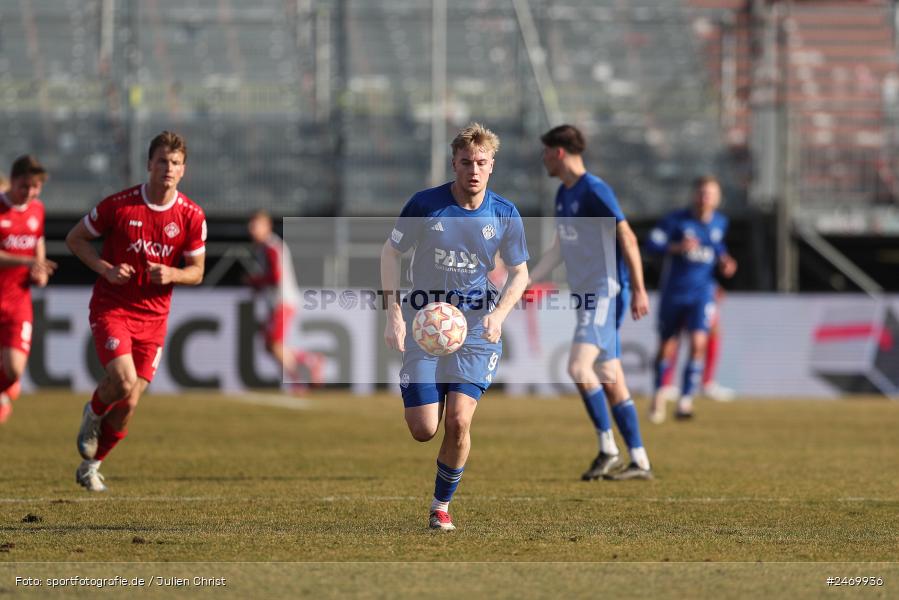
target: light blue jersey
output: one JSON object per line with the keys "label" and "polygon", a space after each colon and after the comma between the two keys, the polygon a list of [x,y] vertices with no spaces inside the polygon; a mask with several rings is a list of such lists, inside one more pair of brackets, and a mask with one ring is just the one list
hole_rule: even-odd
{"label": "light blue jersey", "polygon": [[560,185],[556,197],[556,219],[562,257],[566,266],[568,283],[577,305],[577,324],[573,342],[591,344],[600,348],[602,361],[620,358],[620,338],[618,334],[629,298],[629,273],[617,243],[616,225],[626,220],[612,188],[600,178],[590,173],[586,173],[570,188]]}
{"label": "light blue jersey", "polygon": [[608,297],[616,296],[620,288],[628,285],[629,274],[621,252],[617,245],[614,228],[610,232],[602,231],[601,217],[614,218],[616,224],[626,220],[613,190],[605,181],[590,173],[586,173],[570,188],[560,185],[556,197],[556,217],[562,257],[566,266],[569,287],[576,292],[601,292]]}
{"label": "light blue jersey", "polygon": [[[666,255],[659,289],[663,299],[667,298],[679,303],[692,303],[707,302],[713,299],[716,284],[715,273],[719,259],[728,252],[724,241],[728,226],[728,219],[720,213],[714,212],[710,221],[706,223],[698,220],[690,209],[682,209],[669,213],[651,232],[647,250]],[[700,245],[690,253],[674,255],[668,253],[668,244],[681,242],[687,237],[694,237]]]}
{"label": "light blue jersey", "polygon": [[451,183],[416,193],[404,207],[391,235],[391,242],[394,248],[402,253],[414,247],[409,276],[413,287],[404,300],[404,306],[417,310],[432,301],[447,301],[459,307],[471,321],[489,312],[495,303],[497,290],[492,286],[486,274],[494,268],[494,258],[498,251],[506,265],[515,266],[525,262],[528,258],[522,220],[516,208],[511,202],[487,189],[483,203],[475,210],[466,210],[457,204],[451,193]]}
{"label": "light blue jersey", "polygon": [[[477,399],[492,382],[502,350],[502,342],[491,343],[484,339],[482,318],[495,307],[497,292],[486,275],[493,267],[497,252],[508,266],[517,266],[527,261],[528,256],[522,219],[517,209],[511,202],[487,189],[482,205],[475,210],[466,210],[457,204],[451,193],[451,183],[416,193],[406,204],[391,234],[390,240],[393,247],[403,253],[414,248],[410,270],[411,289],[403,298],[402,309],[407,328],[400,384],[405,407],[418,406],[441,401],[449,391],[459,391]],[[428,354],[418,346],[412,337],[411,319],[422,306],[435,301],[446,301],[459,307],[466,316],[469,328],[465,343],[456,353],[440,357]]]}

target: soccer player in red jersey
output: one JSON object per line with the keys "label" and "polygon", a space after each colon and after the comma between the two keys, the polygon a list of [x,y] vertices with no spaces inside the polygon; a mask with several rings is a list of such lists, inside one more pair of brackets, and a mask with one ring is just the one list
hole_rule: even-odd
{"label": "soccer player in red jersey", "polygon": [[34,157],[26,155],[18,158],[12,165],[8,192],[0,192],[0,425],[8,420],[12,411],[12,403],[19,395],[19,380],[25,368],[30,350],[33,318],[30,290],[31,285],[45,286],[56,267],[55,263],[46,259],[44,232],[44,206],[38,197],[47,178],[47,171]]}
{"label": "soccer player in red jersey", "polygon": [[[99,275],[92,294],[89,319],[96,350],[106,373],[84,409],[78,437],[78,450],[84,460],[76,471],[76,481],[90,491],[105,491],[106,487],[98,470],[101,463],[116,444],[124,438],[140,397],[152,380],[161,357],[173,285],[199,285],[204,275],[206,224],[203,210],[176,188],[185,173],[187,153],[185,141],[178,135],[165,130],[151,141],[148,156],[148,183],[126,189],[104,199],[70,231],[66,239],[69,249],[85,264]],[[103,237],[102,251],[98,253],[90,243],[97,237]]]}
{"label": "soccer player in red jersey", "polygon": [[255,290],[264,294],[270,309],[270,313],[264,332],[265,350],[281,365],[283,374],[289,377],[294,391],[298,393],[304,392],[306,387],[300,372],[301,368],[307,372],[306,379],[311,386],[321,386],[324,360],[320,353],[289,349],[285,342],[298,306],[299,295],[294,268],[289,248],[273,230],[272,218],[265,210],[258,210],[248,220],[248,232],[253,244],[258,270],[247,277],[246,282]]}

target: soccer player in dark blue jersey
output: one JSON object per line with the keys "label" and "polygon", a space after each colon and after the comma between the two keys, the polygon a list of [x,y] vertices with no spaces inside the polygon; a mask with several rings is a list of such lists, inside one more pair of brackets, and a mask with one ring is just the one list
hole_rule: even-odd
{"label": "soccer player in dark blue jersey", "polygon": [[[582,397],[599,439],[599,452],[581,479],[652,479],[649,459],[643,444],[636,410],[626,383],[620,360],[620,340],[618,332],[628,308],[634,320],[648,315],[649,303],[643,280],[642,263],[637,239],[621,210],[612,188],[600,178],[586,171],[582,157],[586,144],[583,134],[572,125],[562,125],[552,129],[541,137],[544,146],[543,161],[549,175],[561,179],[555,202],[557,227],[553,245],[542,257],[532,273],[533,282],[548,277],[552,270],[564,261],[570,289],[578,306],[578,320],[569,357],[568,370]],[[631,461],[623,470],[615,471],[622,464],[612,431],[606,397],[610,402],[612,415],[629,449]]]}
{"label": "soccer player in dark blue jersey", "polygon": [[[447,507],[459,483],[470,449],[470,426],[479,399],[493,381],[502,351],[501,335],[503,322],[523,293],[528,281],[527,250],[522,220],[514,204],[486,188],[500,142],[496,135],[476,122],[460,132],[451,143],[455,181],[414,194],[403,209],[381,253],[381,277],[388,310],[385,340],[388,347],[403,352],[400,385],[406,421],[414,440],[425,442],[435,437],[445,408],[445,433],[438,455],[434,497],[430,507],[429,528],[437,530],[455,530]],[[437,357],[423,351],[413,339],[411,321],[418,309],[433,301],[447,301],[461,308],[469,329],[463,346],[453,354]],[[487,278],[498,253],[510,275],[500,295]],[[399,301],[401,255],[412,250],[411,290]]]}
{"label": "soccer player in dark blue jersey", "polygon": [[718,180],[712,176],[702,176],[693,181],[693,206],[670,213],[651,231],[648,250],[665,256],[660,289],[660,302],[658,320],[660,343],[656,361],[656,389],[651,406],[650,421],[661,424],[665,418],[664,397],[660,392],[663,374],[676,359],[678,337],[683,330],[689,331],[690,339],[689,359],[684,370],[680,397],[675,414],[676,418],[685,419],[693,416],[693,397],[701,379],[709,329],[715,317],[716,269],[726,278],[733,277],[738,265],[729,253],[724,241],[728,226],[728,219],[717,210],[721,200],[721,189]]}

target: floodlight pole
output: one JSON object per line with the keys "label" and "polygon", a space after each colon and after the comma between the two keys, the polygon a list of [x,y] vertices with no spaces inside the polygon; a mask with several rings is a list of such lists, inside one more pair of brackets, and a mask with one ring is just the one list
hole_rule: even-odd
{"label": "floodlight pole", "polygon": [[432,78],[431,101],[431,146],[429,182],[431,186],[436,187],[444,182],[446,175],[447,142],[446,127],[446,106],[447,72],[446,58],[447,44],[447,7],[446,0],[432,0],[432,30],[431,69]]}

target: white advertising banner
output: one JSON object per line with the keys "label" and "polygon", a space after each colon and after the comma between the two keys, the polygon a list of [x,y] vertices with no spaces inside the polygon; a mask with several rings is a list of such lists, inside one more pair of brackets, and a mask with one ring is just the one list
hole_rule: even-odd
{"label": "white advertising banner", "polygon": [[[746,397],[833,397],[852,392],[899,396],[899,297],[878,301],[859,295],[788,295],[731,293],[721,303],[722,348],[717,380]],[[265,351],[257,331],[267,317],[264,304],[245,289],[177,289],[173,301],[165,349],[151,391],[169,393],[202,387],[232,391],[279,385],[282,373]],[[363,306],[364,290],[340,291],[333,302],[321,302],[329,294],[303,292],[297,321],[291,334],[295,346],[322,353],[326,359],[325,380],[347,385],[357,393],[371,392],[380,384],[397,385],[400,355],[384,348],[382,312]],[[35,322],[32,352],[23,384],[26,390],[38,387],[62,387],[88,392],[101,374],[88,327],[89,288],[50,288],[35,292]],[[575,329],[575,311],[538,309],[514,310],[503,327],[504,352],[495,381],[512,393],[554,393],[571,390],[566,371],[567,352]],[[646,394],[652,390],[653,364],[657,343],[654,314],[656,303],[652,297],[653,314],[637,323],[627,317],[622,328],[622,359],[629,386],[634,394]]]}

